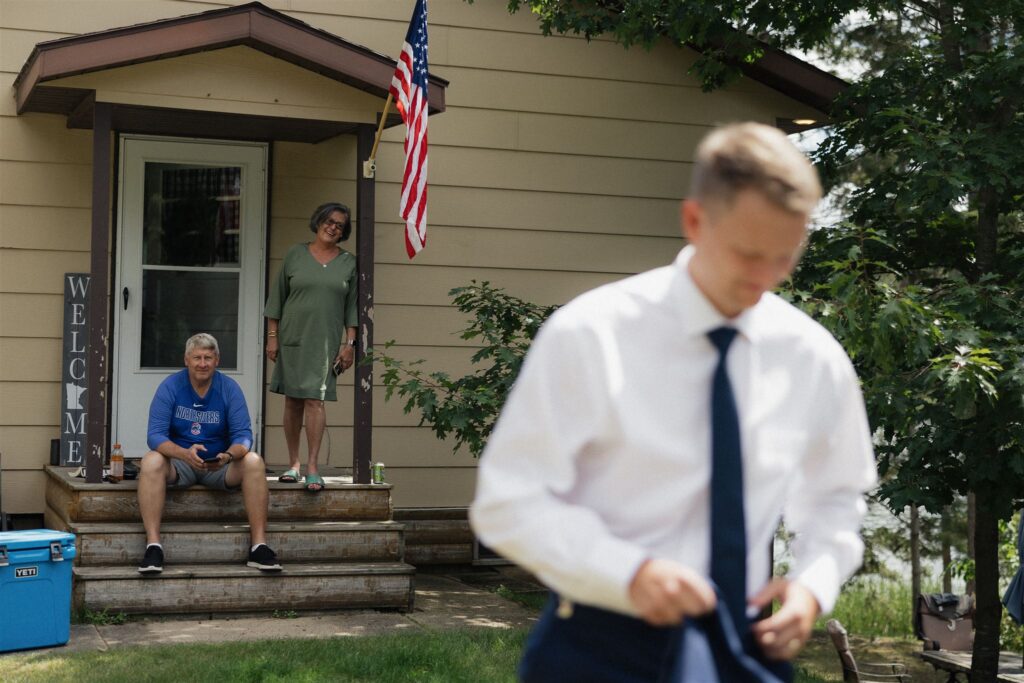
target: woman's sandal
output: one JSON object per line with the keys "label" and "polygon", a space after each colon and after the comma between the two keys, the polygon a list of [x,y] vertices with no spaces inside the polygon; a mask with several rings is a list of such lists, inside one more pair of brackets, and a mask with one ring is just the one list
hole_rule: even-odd
{"label": "woman's sandal", "polygon": [[300,475],[298,469],[289,469],[284,472],[278,477],[278,481],[284,483],[298,483]]}
{"label": "woman's sandal", "polygon": [[307,474],[305,478],[305,486],[306,490],[312,493],[318,493],[326,488],[323,477],[318,474]]}

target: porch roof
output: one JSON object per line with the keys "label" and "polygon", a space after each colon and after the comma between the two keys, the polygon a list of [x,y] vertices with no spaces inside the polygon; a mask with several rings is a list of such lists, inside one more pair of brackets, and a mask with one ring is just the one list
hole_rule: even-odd
{"label": "porch roof", "polygon": [[[255,2],[242,5],[38,43],[15,79],[14,90],[18,114],[32,112],[66,114],[70,128],[91,128],[95,92],[91,89],[47,84],[59,79],[180,56],[238,46],[246,46],[382,99],[386,98],[396,63],[393,59],[295,19]],[[187,132],[191,135],[314,142],[354,131],[359,122],[175,109],[116,103],[112,111],[114,129],[146,133]],[[444,112],[447,80],[429,75],[429,112]],[[399,124],[399,115],[389,114],[386,126]]]}

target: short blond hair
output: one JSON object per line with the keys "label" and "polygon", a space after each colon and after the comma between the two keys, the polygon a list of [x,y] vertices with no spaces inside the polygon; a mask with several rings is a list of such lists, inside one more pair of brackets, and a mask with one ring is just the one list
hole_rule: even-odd
{"label": "short blond hair", "polygon": [[721,127],[706,136],[697,148],[696,159],[691,181],[691,197],[707,204],[730,205],[738,192],[749,189],[757,191],[767,200],[781,208],[795,213],[810,214],[823,194],[817,172],[803,153],[799,151],[779,129],[759,123],[741,123]]}
{"label": "short blond hair", "polygon": [[207,333],[198,333],[189,338],[186,342],[185,347],[185,357],[189,356],[194,349],[204,349],[213,350],[215,356],[219,357],[220,355],[218,342],[213,336]]}

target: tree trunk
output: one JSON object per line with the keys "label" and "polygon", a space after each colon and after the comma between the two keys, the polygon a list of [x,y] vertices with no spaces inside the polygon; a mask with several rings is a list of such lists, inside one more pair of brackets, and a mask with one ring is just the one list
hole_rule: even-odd
{"label": "tree trunk", "polygon": [[1000,624],[1002,607],[998,595],[999,572],[998,565],[999,534],[998,527],[998,516],[985,504],[976,505],[975,516],[976,610],[975,624],[976,630],[970,680],[975,683],[996,682],[1000,645]]}
{"label": "tree trunk", "polygon": [[942,0],[938,5],[938,18],[940,25],[940,42],[946,64],[950,69],[959,74],[963,69],[963,64],[960,49],[959,27],[956,20],[956,3],[951,0]]}
{"label": "tree trunk", "polygon": [[912,624],[915,609],[917,596],[921,593],[921,573],[920,550],[920,521],[919,510],[916,504],[910,506],[910,542],[912,579],[911,592],[911,600],[910,607]]}
{"label": "tree trunk", "polygon": [[[976,560],[975,538],[976,516],[976,505],[974,492],[969,492],[967,498],[967,552],[969,560]],[[975,594],[976,579],[972,577],[966,580],[965,592],[968,594]]]}
{"label": "tree trunk", "polygon": [[995,264],[997,248],[998,228],[1000,213],[998,205],[998,197],[994,189],[990,185],[986,185],[979,190],[977,197],[977,204],[978,216],[975,252],[977,269],[981,275],[991,271]]}
{"label": "tree trunk", "polygon": [[951,527],[948,508],[943,511],[940,521],[940,533],[941,549],[943,572],[942,577],[942,591],[945,593],[952,593],[952,575],[950,571],[950,566],[952,562],[950,535],[950,525]]}

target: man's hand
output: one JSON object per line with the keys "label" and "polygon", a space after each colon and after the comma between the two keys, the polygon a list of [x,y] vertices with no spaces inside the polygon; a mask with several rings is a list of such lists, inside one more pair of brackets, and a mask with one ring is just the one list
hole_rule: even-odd
{"label": "man's hand", "polygon": [[772,581],[750,600],[750,604],[761,610],[777,598],[781,605],[778,611],[769,617],[753,624],[752,629],[755,638],[768,658],[778,660],[791,660],[798,654],[808,639],[815,621],[820,612],[820,607],[814,595],[806,588],[797,582],[779,578]]}
{"label": "man's hand", "polygon": [[207,450],[202,444],[193,444],[190,448],[186,450],[183,459],[189,466],[198,471],[202,471],[206,469],[206,461],[197,453],[204,452]]}
{"label": "man's hand", "polygon": [[213,459],[204,461],[205,469],[212,472],[220,469],[227,464],[231,462],[232,458],[231,453],[221,452]]}
{"label": "man's hand", "polygon": [[675,625],[680,623],[684,617],[702,615],[714,610],[716,603],[716,596],[709,582],[691,569],[673,561],[660,559],[649,559],[643,563],[632,579],[629,588],[629,596],[644,621],[655,626]]}

